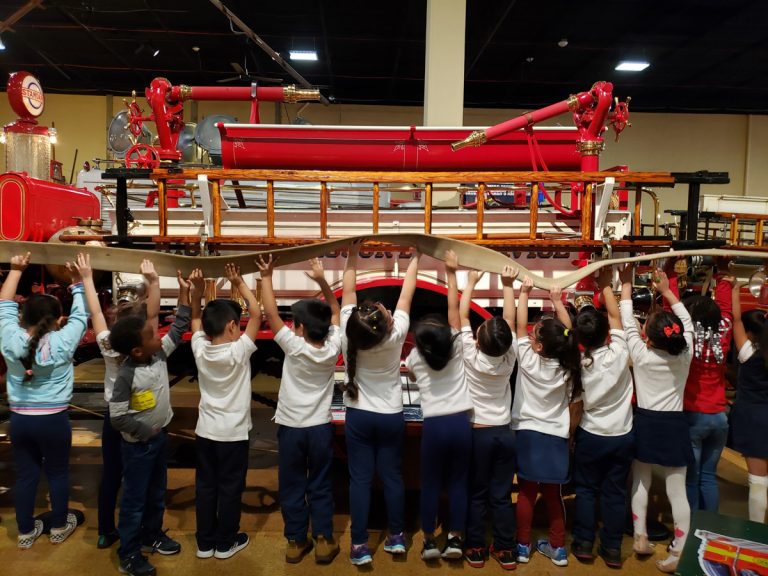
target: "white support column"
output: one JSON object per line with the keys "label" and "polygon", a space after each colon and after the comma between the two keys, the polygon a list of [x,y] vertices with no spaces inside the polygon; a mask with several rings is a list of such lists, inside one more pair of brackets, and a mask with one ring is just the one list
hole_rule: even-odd
{"label": "white support column", "polygon": [[463,120],[465,43],[466,0],[427,0],[425,67],[424,126],[462,126]]}

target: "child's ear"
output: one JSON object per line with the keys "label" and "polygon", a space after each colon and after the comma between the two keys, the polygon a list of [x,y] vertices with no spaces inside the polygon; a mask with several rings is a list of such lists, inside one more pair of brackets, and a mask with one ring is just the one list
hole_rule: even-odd
{"label": "child's ear", "polygon": [[143,353],[143,348],[138,346],[133,348],[132,348],[130,352],[130,356],[135,359],[137,359],[141,357]]}

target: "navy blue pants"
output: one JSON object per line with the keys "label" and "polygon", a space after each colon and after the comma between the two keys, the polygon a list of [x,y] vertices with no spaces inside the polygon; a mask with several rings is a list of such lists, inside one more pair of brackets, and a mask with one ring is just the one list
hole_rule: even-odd
{"label": "navy blue pants", "polygon": [[284,534],[287,539],[302,542],[306,541],[311,519],[312,537],[323,536],[329,540],[333,537],[333,523],[334,503],[332,489],[333,430],[331,423],[303,428],[298,428],[280,425],[278,432],[279,464],[278,472],[280,505],[285,527]]}
{"label": "navy blue pants", "polygon": [[152,543],[161,532],[165,507],[165,497],[167,482],[167,433],[163,430],[146,442],[128,442],[123,439],[121,445],[123,461],[123,485],[118,524],[120,543],[118,554],[122,561],[140,552],[142,543]]}
{"label": "navy blue pants", "polygon": [[99,486],[98,503],[98,535],[104,535],[116,532],[115,513],[118,495],[122,481],[122,461],[121,444],[122,438],[120,432],[112,427],[108,410],[104,418],[101,440],[102,458],[102,478]]}
{"label": "navy blue pants", "polygon": [[351,540],[353,545],[367,544],[368,540],[367,526],[369,517],[371,490],[375,472],[383,483],[388,516],[388,526],[390,534],[399,534],[404,531],[404,486],[401,467],[405,425],[402,412],[391,414],[384,414],[347,407],[345,429],[350,479]]}
{"label": "navy blue pants", "polygon": [[470,493],[467,523],[466,544],[467,548],[485,548],[486,520],[490,507],[492,523],[493,547],[498,550],[516,550],[516,514],[511,498],[516,459],[515,450],[514,433],[508,425],[499,426],[472,428],[472,456],[470,478]]}
{"label": "navy blue pants", "polygon": [[472,442],[472,430],[468,412],[424,418],[421,445],[421,522],[424,533],[431,534],[435,532],[439,502],[442,487],[445,482],[449,500],[449,520],[448,527],[450,531],[464,533],[466,524],[468,493],[468,481]]}
{"label": "navy blue pants", "polygon": [[195,443],[197,464],[196,469],[196,539],[199,550],[210,550],[215,547],[222,550],[229,549],[235,541],[240,528],[242,492],[243,494],[248,466],[249,448],[248,440],[228,442],[216,441],[196,436]]}
{"label": "navy blue pants", "polygon": [[620,436],[601,436],[590,433],[579,427],[576,433],[573,479],[576,497],[576,512],[573,530],[574,540],[594,543],[596,527],[596,504],[599,496],[603,526],[600,531],[600,540],[603,547],[610,549],[620,549],[625,525],[627,505],[626,485],[634,454],[634,436],[633,432]]}
{"label": "navy blue pants", "polygon": [[68,509],[69,485],[69,459],[72,435],[68,412],[65,410],[54,414],[44,415],[28,415],[10,412],[10,437],[16,468],[16,481],[14,487],[14,503],[19,534],[30,534],[34,529],[34,511],[37,488],[42,470],[47,477],[52,511],[51,526],[58,528],[65,526]]}

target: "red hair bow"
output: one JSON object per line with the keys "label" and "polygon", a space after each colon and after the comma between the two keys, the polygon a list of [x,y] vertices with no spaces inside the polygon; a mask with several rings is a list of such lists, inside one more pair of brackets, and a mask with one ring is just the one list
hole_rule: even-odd
{"label": "red hair bow", "polygon": [[680,332],[680,328],[678,324],[673,324],[672,326],[668,326],[664,327],[664,332],[666,337],[671,337],[673,333],[674,334],[679,334]]}

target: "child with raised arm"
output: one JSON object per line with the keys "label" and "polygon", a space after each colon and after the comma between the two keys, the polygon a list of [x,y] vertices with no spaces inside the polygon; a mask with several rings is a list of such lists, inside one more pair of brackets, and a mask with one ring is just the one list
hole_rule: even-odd
{"label": "child with raised arm", "polygon": [[693,352],[693,327],[689,313],[671,290],[667,276],[661,269],[655,269],[653,286],[671,306],[671,312],[662,310],[651,313],[645,324],[645,339],[641,336],[633,313],[632,292],[632,267],[627,264],[620,274],[622,285],[620,311],[632,362],[637,402],[633,423],[636,450],[632,473],[632,507],[634,531],[634,551],[639,555],[653,555],[653,546],[648,542],[646,522],[648,496],[652,478],[652,464],[660,465],[666,482],[666,492],[671,505],[674,522],[674,539],[670,547],[670,554],[665,560],[656,562],[659,571],[670,573],[675,571],[690,528],[690,511],[685,488],[686,467],[692,458],[688,422],[683,412],[683,395]]}
{"label": "child with raised arm", "polygon": [[416,251],[411,257],[394,314],[379,302],[365,301],[358,305],[356,289],[356,266],[360,243],[353,243],[350,247],[343,278],[343,291],[341,315],[342,345],[347,373],[345,388],[346,419],[345,426],[350,477],[351,547],[350,560],[353,565],[364,565],[372,562],[367,530],[373,474],[377,472],[383,484],[388,516],[389,533],[383,547],[386,552],[399,555],[406,552],[404,530],[404,487],[401,470],[405,425],[403,414],[402,383],[400,377],[400,361],[403,345],[409,329],[411,303],[415,292],[420,254]]}
{"label": "child with raised arm", "polygon": [[50,542],[57,545],[67,539],[77,527],[77,520],[74,514],[68,512],[69,492],[69,459],[72,436],[68,410],[73,391],[74,374],[72,358],[87,326],[87,313],[83,296],[82,274],[90,274],[90,267],[67,264],[74,283],[69,287],[74,300],[66,326],[61,327],[62,308],[59,299],[47,294],[34,294],[27,298],[20,317],[15,297],[19,281],[30,260],[30,253],[12,257],[10,270],[0,290],[0,351],[7,364],[7,390],[10,407],[10,436],[16,469],[15,506],[18,529],[17,546],[22,549],[29,549],[43,532],[43,521],[34,519],[36,493],[41,472],[46,472],[52,511]]}
{"label": "child with raised arm", "polygon": [[[513,284],[518,271],[510,266],[505,266],[501,275],[503,290],[503,316],[486,319],[477,330],[477,337],[473,337],[470,316],[472,294],[481,275],[473,270],[469,274],[467,285],[462,295],[459,310],[464,367],[474,409],[472,415],[472,453],[465,557],[469,565],[476,568],[483,567],[488,552],[507,570],[516,568],[516,518],[511,496],[516,460],[514,434],[510,428],[512,393],[510,381],[516,362],[514,341],[515,303]],[[486,548],[486,519],[490,511],[493,540],[490,548]],[[446,265],[457,265],[452,256],[446,256]],[[449,293],[454,288],[449,268],[448,281]]]}
{"label": "child with raised arm", "polygon": [[335,367],[341,350],[341,339],[339,327],[340,307],[326,280],[321,262],[316,258],[310,259],[311,277],[320,287],[325,301],[314,298],[302,299],[292,305],[293,327],[288,328],[280,318],[272,284],[273,261],[271,255],[266,259],[260,258],[257,263],[262,277],[262,291],[265,313],[276,342],[285,354],[275,420],[278,425],[279,461],[279,497],[285,526],[284,534],[288,542],[285,558],[288,563],[297,563],[313,548],[312,540],[308,537],[310,528],[315,548],[315,561],[320,564],[330,563],[340,551],[333,536],[332,447],[331,403],[333,392]]}
{"label": "child with raised arm", "polygon": [[629,368],[629,351],[621,320],[619,309],[611,284],[612,269],[604,268],[599,277],[600,293],[608,315],[593,307],[586,307],[579,312],[574,321],[576,338],[582,350],[583,413],[575,433],[573,480],[576,496],[576,509],[571,550],[579,560],[592,561],[596,524],[596,507],[599,496],[602,524],[598,553],[610,568],[621,568],[621,549],[627,506],[627,481],[634,454],[634,435],[632,431],[632,406],[633,384]]}
{"label": "child with raised arm", "polygon": [[740,297],[740,285],[735,283],[732,289],[733,328],[734,342],[738,354],[739,368],[737,394],[731,411],[732,447],[743,455],[747,465],[749,490],[748,505],[749,519],[754,522],[765,523],[768,504],[768,427],[768,320],[763,310],[754,309],[742,315]]}
{"label": "child with raised arm", "polygon": [[[102,549],[111,547],[119,538],[115,523],[115,510],[122,477],[121,435],[111,424],[109,406],[118,370],[125,357],[111,349],[109,342],[110,326],[117,320],[132,314],[144,317],[157,328],[160,305],[160,295],[159,278],[151,261],[145,258],[140,265],[140,271],[147,285],[146,300],[112,307],[109,311],[110,323],[102,311],[92,274],[83,277],[86,299],[91,315],[91,321],[97,343],[105,363],[104,393],[107,409],[104,417],[101,440],[102,462],[102,478],[99,486],[98,507],[98,535],[97,547]],[[77,254],[77,266],[91,268],[88,254]]]}
{"label": "child with raised arm", "polygon": [[132,315],[117,321],[110,332],[109,343],[112,349],[126,357],[119,369],[109,407],[112,425],[122,434],[123,488],[118,522],[120,571],[133,576],[153,576],[156,570],[140,552],[145,550],[166,555],[180,553],[181,545],[167,536],[162,529],[167,479],[167,434],[165,428],[174,416],[170,402],[170,390],[167,366],[167,358],[181,342],[190,319],[189,294],[191,285],[178,271],[177,276],[180,288],[176,318],[168,333],[161,339],[151,321],[139,316]]}
{"label": "child with raised arm", "polygon": [[203,559],[213,557],[220,559],[230,558],[249,544],[249,535],[240,531],[241,503],[248,466],[249,448],[249,432],[251,428],[251,372],[250,357],[256,349],[255,342],[261,322],[261,313],[257,299],[242,278],[238,267],[230,263],[225,265],[225,275],[231,284],[232,295],[239,294],[247,304],[249,319],[244,332],[240,331],[241,306],[231,299],[217,299],[210,301],[201,312],[201,299],[205,290],[205,281],[201,270],[195,269],[189,279],[193,285],[192,298],[191,345],[197,368],[201,396],[198,411],[195,444],[197,458],[196,473],[196,523],[197,557]]}

